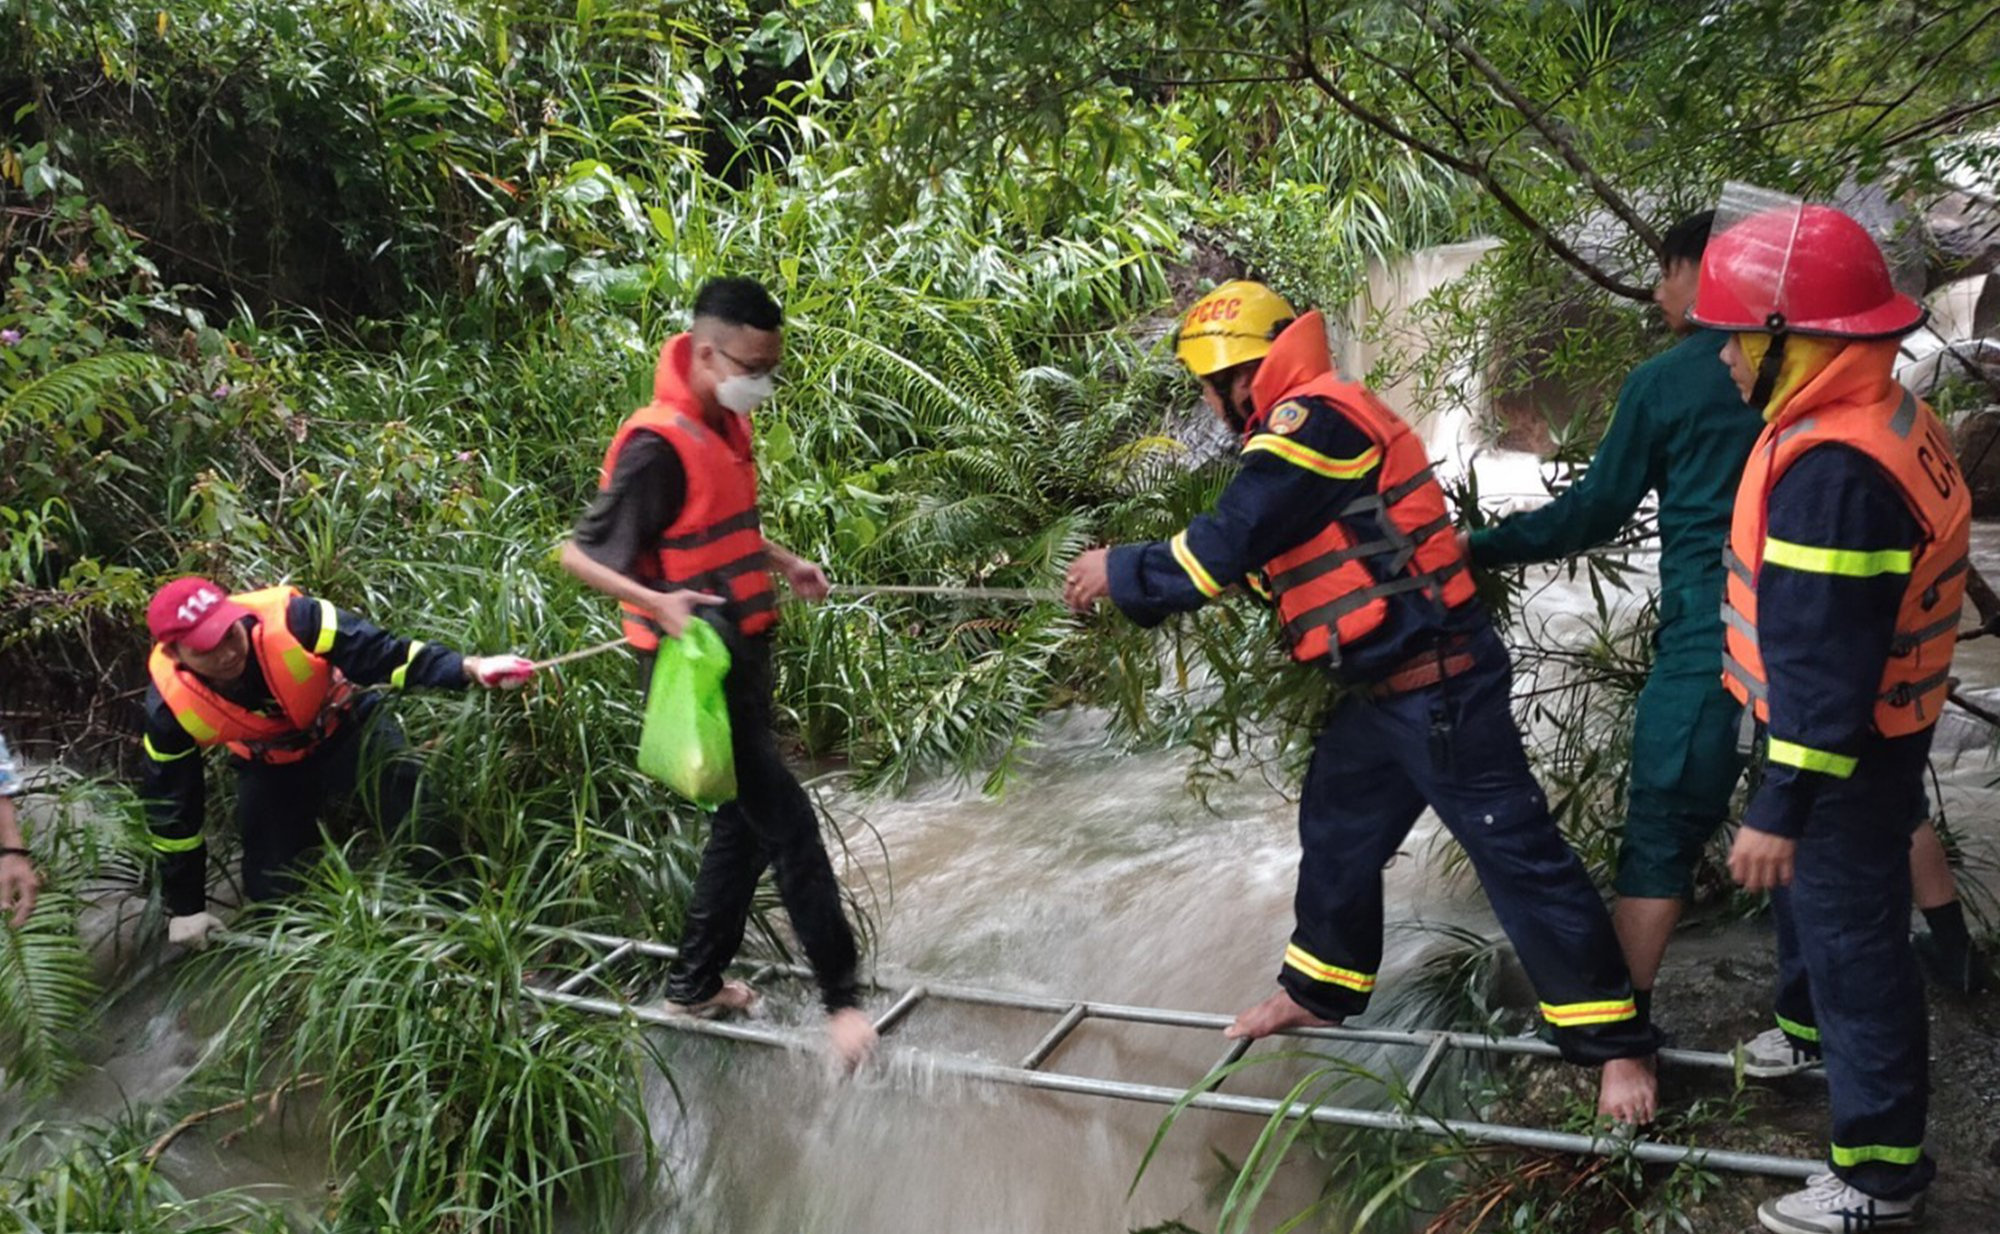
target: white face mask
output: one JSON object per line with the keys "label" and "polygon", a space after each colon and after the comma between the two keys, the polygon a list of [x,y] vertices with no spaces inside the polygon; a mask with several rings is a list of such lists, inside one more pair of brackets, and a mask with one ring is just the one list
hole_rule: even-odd
{"label": "white face mask", "polygon": [[716,386],[716,399],[727,409],[738,414],[747,415],[772,395],[775,389],[775,378],[768,373],[759,376],[735,375],[726,378]]}

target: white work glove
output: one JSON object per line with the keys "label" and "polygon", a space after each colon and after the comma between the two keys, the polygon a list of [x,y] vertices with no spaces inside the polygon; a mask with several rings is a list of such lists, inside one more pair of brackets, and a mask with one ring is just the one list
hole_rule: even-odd
{"label": "white work glove", "polygon": [[168,939],[171,943],[199,950],[206,947],[209,931],[222,928],[224,923],[213,914],[204,911],[189,915],[171,917],[168,922]]}
{"label": "white work glove", "polygon": [[517,655],[502,655],[467,658],[465,662],[467,674],[475,682],[485,688],[514,688],[524,685],[533,675],[536,667],[533,661]]}

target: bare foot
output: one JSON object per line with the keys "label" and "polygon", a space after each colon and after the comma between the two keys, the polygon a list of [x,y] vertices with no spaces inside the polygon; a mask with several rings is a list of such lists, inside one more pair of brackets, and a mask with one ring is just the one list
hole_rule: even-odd
{"label": "bare foot", "polygon": [[852,1073],[870,1058],[878,1041],[878,1035],[870,1018],[857,1008],[845,1008],[831,1014],[828,1021],[829,1051],[833,1060],[844,1073]]}
{"label": "bare foot", "polygon": [[750,1012],[759,1003],[760,997],[752,987],[744,981],[731,979],[724,982],[714,995],[695,1003],[687,1004],[666,1000],[663,1008],[669,1015],[711,1019]]}
{"label": "bare foot", "polygon": [[1650,1055],[1640,1058],[1613,1059],[1605,1063],[1602,1070],[1598,1111],[1600,1115],[1635,1128],[1650,1124],[1657,1114],[1657,1079],[1655,1070],[1656,1056]]}
{"label": "bare foot", "polygon": [[1285,991],[1280,989],[1262,1002],[1240,1013],[1231,1026],[1223,1030],[1226,1038],[1256,1040],[1288,1029],[1304,1027],[1337,1027],[1341,1020],[1320,1018],[1301,1006]]}

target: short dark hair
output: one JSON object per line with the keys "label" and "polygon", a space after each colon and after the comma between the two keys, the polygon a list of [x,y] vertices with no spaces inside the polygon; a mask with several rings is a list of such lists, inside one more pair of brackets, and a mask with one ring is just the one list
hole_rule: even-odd
{"label": "short dark hair", "polygon": [[1709,240],[1715,219],[1715,211],[1708,210],[1684,218],[1674,224],[1663,237],[1660,258],[1663,266],[1670,266],[1678,262],[1700,263]]}
{"label": "short dark hair", "polygon": [[777,331],[782,325],[782,308],[760,283],[748,277],[724,277],[706,281],[697,292],[693,307],[694,318],[708,318],[735,325],[766,331]]}

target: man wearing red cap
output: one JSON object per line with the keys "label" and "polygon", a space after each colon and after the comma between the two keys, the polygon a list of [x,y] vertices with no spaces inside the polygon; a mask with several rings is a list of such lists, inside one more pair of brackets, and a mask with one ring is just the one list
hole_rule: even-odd
{"label": "man wearing red cap", "polygon": [[237,810],[242,836],[242,881],[249,901],[266,901],[291,889],[301,866],[321,844],[320,815],[334,800],[356,795],[385,834],[396,835],[415,805],[418,767],[402,753],[408,744],[379,693],[363,693],[357,686],[462,688],[472,682],[488,688],[523,684],[533,663],[517,656],[468,657],[433,643],[401,639],[320,599],[282,585],[233,596],[205,578],[182,578],[162,587],[149,604],[148,621],[153,640],[144,747],[150,766],[140,793],[147,803],[153,846],[160,854],[170,940],[200,947],[218,920],[205,911],[204,782],[198,751],[217,744],[227,747],[238,773]]}
{"label": "man wearing red cap", "polygon": [[1745,398],[1768,422],[1741,477],[1726,556],[1724,679],[1760,740],[1763,774],[1731,852],[1731,873],[1750,891],[1772,890],[1779,945],[1779,1021],[1796,1046],[1824,1057],[1833,1120],[1829,1171],[1758,1210],[1764,1228],[1789,1234],[1840,1234],[1913,1224],[1935,1167],[1923,1150],[1928,1081],[1925,1008],[1909,936],[1911,835],[1924,814],[1923,777],[1934,726],[1945,701],[1968,564],[1970,501],[1947,431],[1926,405],[1892,379],[1899,337],[1922,324],[1925,310],[1893,288],[1881,251],[1861,225],[1837,210],[1763,195],[1739,207],[1740,218],[1706,250],[1691,319],[1733,335],[1720,354]]}

